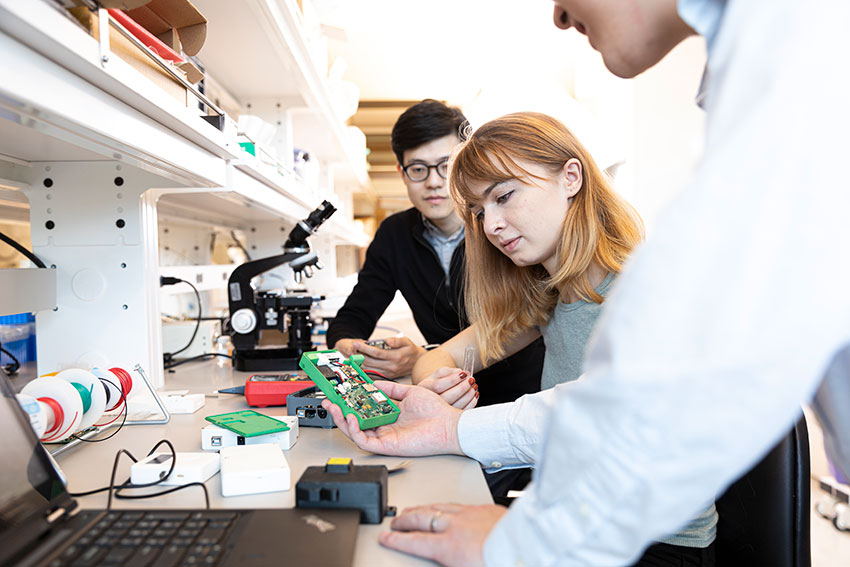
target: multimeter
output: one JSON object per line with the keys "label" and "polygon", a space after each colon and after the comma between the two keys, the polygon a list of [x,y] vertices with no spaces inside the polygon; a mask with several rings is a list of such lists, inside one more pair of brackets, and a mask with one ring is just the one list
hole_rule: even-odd
{"label": "multimeter", "polygon": [[302,373],[286,373],[282,374],[256,374],[249,377],[245,383],[244,394],[248,405],[256,407],[285,406],[287,395],[313,385],[309,377]]}

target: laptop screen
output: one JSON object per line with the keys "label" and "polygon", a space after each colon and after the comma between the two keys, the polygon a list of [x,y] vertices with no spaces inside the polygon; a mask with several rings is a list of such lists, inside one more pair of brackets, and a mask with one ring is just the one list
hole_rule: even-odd
{"label": "laptop screen", "polygon": [[2,453],[0,453],[0,535],[25,522],[28,518],[38,515],[43,515],[47,509],[51,508],[58,498],[66,495],[65,488],[30,425],[28,417],[19,406],[13,390],[5,373],[0,369],[0,435],[2,435]]}

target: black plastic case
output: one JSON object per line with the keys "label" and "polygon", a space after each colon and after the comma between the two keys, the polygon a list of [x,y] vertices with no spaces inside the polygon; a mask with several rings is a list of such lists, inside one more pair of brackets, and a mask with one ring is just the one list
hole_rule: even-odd
{"label": "black plastic case", "polygon": [[372,524],[380,524],[385,515],[394,515],[395,509],[387,506],[388,468],[383,465],[354,466],[348,458],[348,464],[333,464],[334,458],[326,465],[308,467],[296,484],[296,508],[342,508],[359,509],[361,513],[361,523]]}
{"label": "black plastic case", "polygon": [[322,391],[316,386],[311,386],[290,394],[286,397],[287,416],[298,416],[299,427],[314,427],[331,428],[336,427],[329,412],[321,407],[321,401],[327,398]]}

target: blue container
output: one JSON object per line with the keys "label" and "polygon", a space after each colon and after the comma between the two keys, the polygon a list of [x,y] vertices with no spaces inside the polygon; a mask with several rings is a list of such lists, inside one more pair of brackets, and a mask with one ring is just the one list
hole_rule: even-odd
{"label": "blue container", "polygon": [[[35,360],[35,349],[34,316],[30,313],[26,313],[0,317],[0,342],[5,350],[12,354],[22,364],[26,362]],[[3,352],[0,356],[0,364],[4,365],[12,363],[12,359]]]}

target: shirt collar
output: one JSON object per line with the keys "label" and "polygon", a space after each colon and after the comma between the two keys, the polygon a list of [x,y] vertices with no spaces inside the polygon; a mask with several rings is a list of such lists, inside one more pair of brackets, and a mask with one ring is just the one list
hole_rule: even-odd
{"label": "shirt collar", "polygon": [[447,236],[423,215],[422,218],[425,229],[426,232],[438,239],[449,242],[458,239],[464,235],[464,227],[462,223],[461,226],[455,233]]}
{"label": "shirt collar", "polygon": [[727,5],[727,0],[678,0],[677,8],[680,17],[693,29],[706,40],[707,50],[710,58],[714,45],[714,41],[719,30],[721,21]]}
{"label": "shirt collar", "polygon": [[[727,4],[727,0],[678,0],[677,8],[680,17],[695,31],[705,39],[708,58],[712,55],[714,45]],[[709,83],[708,69],[706,66],[696,98],[697,105],[701,108],[705,108],[707,91]]]}

